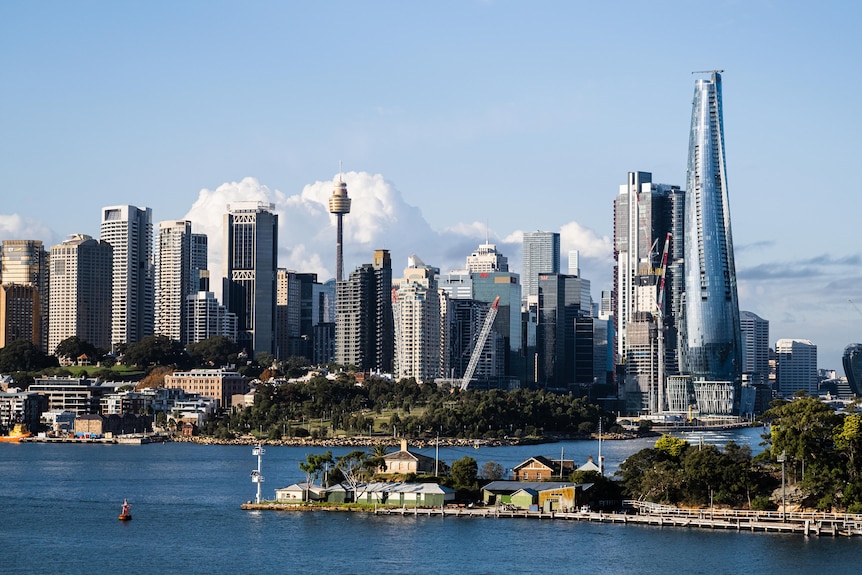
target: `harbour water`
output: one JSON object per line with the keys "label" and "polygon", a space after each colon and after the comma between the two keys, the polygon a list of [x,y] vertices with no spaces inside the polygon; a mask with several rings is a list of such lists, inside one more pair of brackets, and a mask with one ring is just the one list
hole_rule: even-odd
{"label": "harbour water", "polygon": [[[862,560],[862,545],[857,538],[835,538],[582,523],[556,520],[379,516],[361,513],[247,512],[238,506],[255,496],[249,473],[257,464],[248,446],[210,446],[170,443],[139,446],[101,445],[0,444],[0,573],[243,573],[409,573],[438,574],[531,573],[548,570],[565,573],[811,573],[827,570],[831,573],[856,573]],[[440,449],[440,457],[449,463],[468,454],[481,464],[491,460],[509,468],[531,455],[564,456],[581,462],[598,450],[595,442],[565,442],[521,447]],[[309,453],[326,448],[268,447],[263,462],[264,498],[272,498],[274,489],[304,479],[297,465]],[[604,442],[601,450],[611,471],[630,453],[652,444],[652,440]],[[124,497],[131,503],[132,522],[116,520]],[[747,430],[733,436],[741,443],[758,442],[758,433]],[[421,452],[433,457],[433,448]]]}

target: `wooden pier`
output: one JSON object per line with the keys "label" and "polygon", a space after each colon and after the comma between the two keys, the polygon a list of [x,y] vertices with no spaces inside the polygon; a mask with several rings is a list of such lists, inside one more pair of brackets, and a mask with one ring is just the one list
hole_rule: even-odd
{"label": "wooden pier", "polygon": [[380,515],[452,518],[523,519],[578,521],[664,527],[798,534],[805,536],[862,536],[862,515],[809,512],[764,512],[722,509],[687,509],[637,502],[628,502],[632,508],[632,513],[537,511],[518,509],[505,509],[501,507],[469,507],[449,506],[432,508],[410,507],[391,508],[382,506],[374,509],[269,503],[256,504],[252,503],[243,504],[241,509],[252,510],[312,511],[362,511]]}

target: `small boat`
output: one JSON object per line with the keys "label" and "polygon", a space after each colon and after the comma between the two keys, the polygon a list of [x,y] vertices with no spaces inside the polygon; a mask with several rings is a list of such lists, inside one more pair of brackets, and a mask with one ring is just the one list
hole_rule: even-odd
{"label": "small boat", "polygon": [[9,434],[4,436],[0,436],[0,442],[20,442],[22,439],[27,438],[32,436],[32,433],[29,432],[24,424],[15,424],[13,428]]}
{"label": "small boat", "polygon": [[125,498],[121,508],[121,512],[118,518],[121,521],[127,521],[132,519],[132,516],[130,512],[130,504],[128,504]]}

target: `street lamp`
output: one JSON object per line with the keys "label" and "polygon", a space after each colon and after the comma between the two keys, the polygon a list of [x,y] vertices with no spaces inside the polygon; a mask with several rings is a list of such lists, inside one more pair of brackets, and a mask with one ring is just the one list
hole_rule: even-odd
{"label": "street lamp", "polygon": [[785,479],[785,470],[786,454],[786,450],[783,450],[781,454],[777,457],[777,461],[781,463],[782,471],[782,522],[786,522],[786,502]]}

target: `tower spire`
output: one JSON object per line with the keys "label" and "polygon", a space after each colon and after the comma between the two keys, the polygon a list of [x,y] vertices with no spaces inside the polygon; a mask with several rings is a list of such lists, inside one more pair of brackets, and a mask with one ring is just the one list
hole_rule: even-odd
{"label": "tower spire", "polygon": [[347,186],[342,177],[342,170],[341,161],[339,161],[339,176],[329,200],[329,212],[336,215],[337,223],[336,262],[336,281],[339,282],[343,280],[343,256],[342,252],[343,232],[343,215],[350,212],[351,202],[347,194]]}

